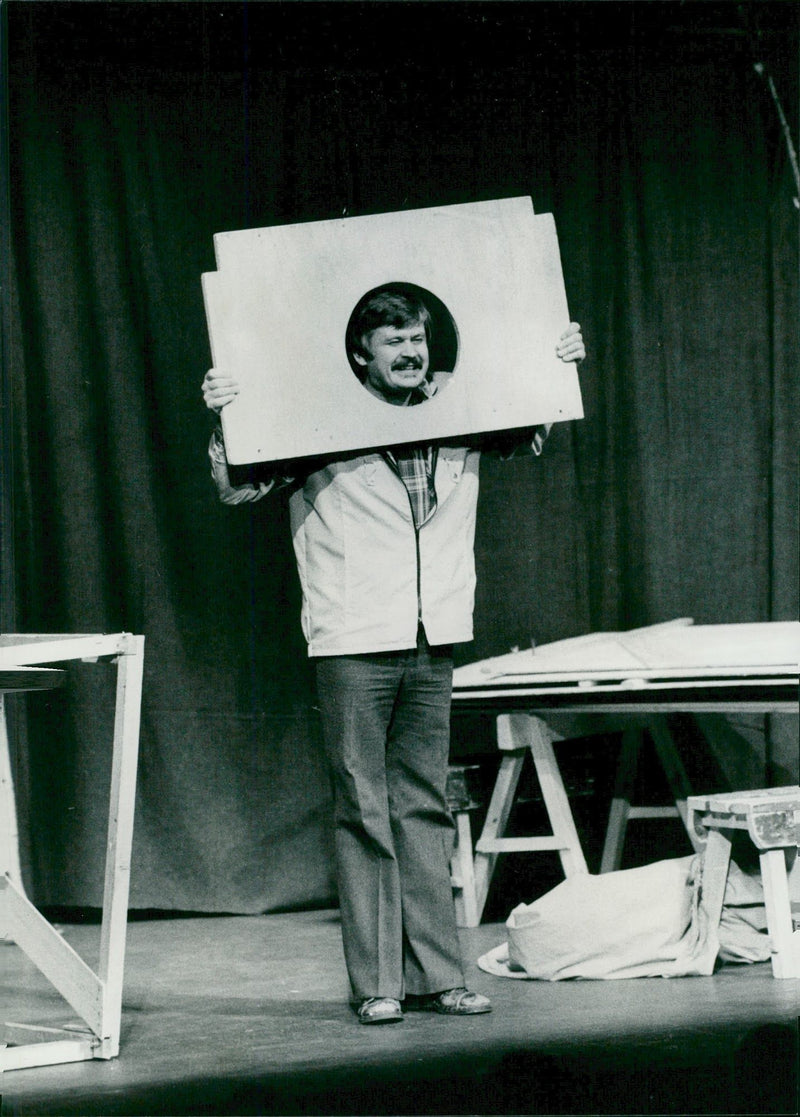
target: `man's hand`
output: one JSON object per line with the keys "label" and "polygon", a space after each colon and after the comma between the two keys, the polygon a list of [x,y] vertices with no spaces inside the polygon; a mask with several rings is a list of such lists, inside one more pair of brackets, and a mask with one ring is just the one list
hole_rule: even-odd
{"label": "man's hand", "polygon": [[202,392],[206,406],[218,414],[222,408],[234,400],[239,393],[238,382],[232,377],[215,369],[211,369],[207,373],[202,384]]}
{"label": "man's hand", "polygon": [[562,334],[556,347],[557,356],[564,362],[580,362],[585,358],[586,352],[580,325],[576,323],[571,323],[566,331]]}

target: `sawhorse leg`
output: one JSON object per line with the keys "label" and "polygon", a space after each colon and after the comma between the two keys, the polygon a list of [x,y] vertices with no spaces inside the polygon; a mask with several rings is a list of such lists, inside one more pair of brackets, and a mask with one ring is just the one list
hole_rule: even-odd
{"label": "sawhorse leg", "polygon": [[456,890],[455,900],[457,924],[462,927],[476,927],[480,922],[480,914],[477,909],[475,870],[470,817],[468,811],[459,811],[454,814],[456,829],[456,842],[454,855],[451,862],[451,872],[454,886]]}
{"label": "sawhorse leg", "polygon": [[[631,725],[624,729],[612,801],[601,860],[600,873],[606,873],[620,868],[628,821],[634,819],[680,818],[693,846],[697,850],[696,837],[688,827],[686,802],[691,790],[687,774],[665,717],[654,715],[643,724]],[[633,806],[632,801],[643,731],[649,730],[661,766],[667,778],[673,799],[673,805],[657,806]]]}
{"label": "sawhorse leg", "polygon": [[[474,923],[465,925],[473,926],[479,923],[486,901],[497,858],[500,853],[554,851],[558,852],[565,875],[588,871],[567,796],[552,746],[555,735],[541,719],[527,714],[500,715],[497,720],[498,747],[503,754],[483,829],[475,848],[474,865]],[[552,829],[552,835],[509,838],[503,836],[507,825],[525,758],[529,751],[532,758]]]}

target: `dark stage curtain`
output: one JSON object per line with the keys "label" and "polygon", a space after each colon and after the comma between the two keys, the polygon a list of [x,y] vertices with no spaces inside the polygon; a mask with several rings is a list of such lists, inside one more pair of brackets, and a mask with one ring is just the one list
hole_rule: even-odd
{"label": "dark stage curtain", "polygon": [[[760,51],[796,129],[796,10],[785,4],[443,3],[85,4],[7,3],[10,227],[5,345],[12,418],[4,433],[13,450],[13,625],[23,632],[129,631],[146,634],[146,672],[131,904],[132,908],[251,912],[326,904],[334,897],[328,803],[285,508],[279,499],[248,508],[223,508],[212,491],[205,453],[211,424],[198,388],[210,361],[199,275],[214,268],[212,235],[223,230],[524,194],[556,218],[572,315],[583,324],[590,355],[580,370],[587,418],[555,429],[541,461],[484,462],[477,547],[479,574],[475,643],[458,654],[466,661],[522,644],[691,616],[700,624],[797,617],[797,213],[787,149],[768,86],[752,64]],[[91,906],[100,904],[113,669],[86,665],[72,670],[68,687],[15,708],[14,758],[28,888],[42,905]],[[790,779],[792,744],[762,728],[753,743],[756,779]]]}

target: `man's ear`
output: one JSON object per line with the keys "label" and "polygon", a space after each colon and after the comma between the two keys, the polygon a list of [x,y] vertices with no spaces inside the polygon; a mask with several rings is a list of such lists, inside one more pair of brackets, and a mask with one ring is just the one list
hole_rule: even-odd
{"label": "man's ear", "polygon": [[360,365],[365,367],[368,363],[367,359],[364,356],[357,352],[353,352],[353,357],[356,363]]}

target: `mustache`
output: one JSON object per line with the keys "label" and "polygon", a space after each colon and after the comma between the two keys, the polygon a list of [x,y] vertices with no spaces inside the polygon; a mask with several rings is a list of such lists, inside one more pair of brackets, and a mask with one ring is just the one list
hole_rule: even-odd
{"label": "mustache", "polygon": [[420,370],[423,366],[423,362],[421,358],[415,357],[410,357],[406,358],[398,358],[392,365],[392,369],[399,371],[412,369],[415,370]]}

